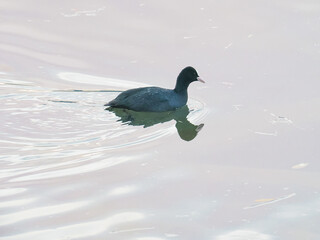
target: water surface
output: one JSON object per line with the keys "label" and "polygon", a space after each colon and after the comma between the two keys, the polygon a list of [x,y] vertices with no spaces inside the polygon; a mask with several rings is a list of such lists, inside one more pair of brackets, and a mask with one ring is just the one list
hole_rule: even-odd
{"label": "water surface", "polygon": [[[175,1],[128,1],[117,3],[106,1],[48,2],[30,1],[1,2],[0,41],[0,149],[0,239],[10,240],[41,239],[132,239],[137,240],[200,239],[227,240],[320,239],[318,224],[320,220],[319,134],[320,20],[320,4],[316,1],[199,1],[195,2]],[[136,113],[122,110],[108,111],[102,106],[124,89],[152,85],[173,88],[178,74],[187,65],[194,66],[207,84],[194,83],[190,85],[188,106],[178,111],[158,114]]]}

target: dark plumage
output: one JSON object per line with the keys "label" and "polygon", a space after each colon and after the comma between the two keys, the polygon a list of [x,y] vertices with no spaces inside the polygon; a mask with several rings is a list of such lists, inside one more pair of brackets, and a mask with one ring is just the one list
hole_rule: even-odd
{"label": "dark plumage", "polygon": [[174,90],[157,87],[147,87],[132,89],[123,92],[119,94],[116,98],[105,105],[115,108],[123,108],[141,112],[160,112],[171,111],[186,105],[188,98],[187,88],[191,82],[196,81],[204,82],[199,76],[196,70],[192,67],[187,67],[182,70],[178,76]]}

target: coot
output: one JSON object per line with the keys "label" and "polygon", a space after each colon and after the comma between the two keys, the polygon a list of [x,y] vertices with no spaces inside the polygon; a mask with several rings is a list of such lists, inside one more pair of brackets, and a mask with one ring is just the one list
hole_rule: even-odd
{"label": "coot", "polygon": [[105,105],[114,108],[123,108],[135,111],[142,112],[159,112],[172,111],[185,105],[186,105],[188,98],[187,88],[191,82],[196,81],[204,82],[199,76],[197,72],[194,68],[189,66],[183,69],[178,76],[177,79],[175,88],[173,90],[156,87],[147,87],[131,89],[123,92],[119,94],[116,98]]}

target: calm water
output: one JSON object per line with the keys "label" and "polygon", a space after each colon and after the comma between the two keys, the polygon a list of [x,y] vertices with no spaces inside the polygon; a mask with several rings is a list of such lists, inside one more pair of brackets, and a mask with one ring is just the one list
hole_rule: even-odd
{"label": "calm water", "polygon": [[[47,240],[86,239],[139,240],[200,239],[233,240],[320,239],[320,152],[319,148],[320,96],[320,1],[188,1],[120,1],[66,1],[0,1],[0,148],[0,240]],[[122,90],[138,86],[153,85],[172,88],[179,71],[187,65],[194,66],[207,84],[194,83],[190,86],[188,106],[174,113],[147,114],[121,111],[109,112],[102,105],[116,96]]]}

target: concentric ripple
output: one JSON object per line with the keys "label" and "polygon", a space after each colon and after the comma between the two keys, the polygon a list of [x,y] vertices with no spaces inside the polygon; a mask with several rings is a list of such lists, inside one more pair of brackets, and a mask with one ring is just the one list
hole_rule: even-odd
{"label": "concentric ripple", "polygon": [[[57,90],[37,86],[31,82],[22,81],[4,78],[1,79],[2,103],[0,111],[4,122],[2,126],[0,143],[2,147],[2,153],[1,160],[12,164],[0,170],[0,177],[10,178],[9,182],[15,182],[65,176],[94,171],[135,158],[132,156],[117,158],[114,153],[122,149],[129,151],[132,147],[150,142],[154,142],[169,135],[176,134],[177,130],[175,126],[175,122],[181,122],[181,116],[170,113],[165,113],[161,115],[152,115],[152,125],[149,118],[148,125],[143,123],[135,124],[112,112],[104,109],[103,104],[116,96],[119,88],[123,89],[140,86],[137,83],[73,73],[65,73],[58,76],[65,81],[73,82],[82,80],[83,83],[101,84],[106,83],[107,90],[91,90],[67,89]],[[191,98],[189,102],[189,108],[183,117],[190,124],[188,120],[200,123],[207,113],[204,104]],[[141,120],[145,120],[150,115],[142,115]],[[16,167],[7,169],[12,165]]]}

